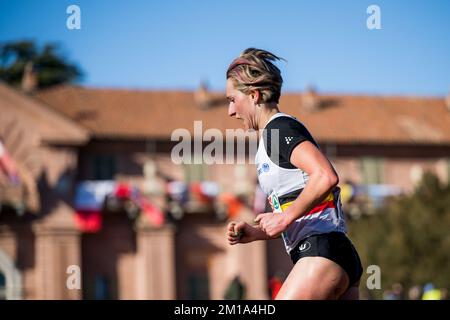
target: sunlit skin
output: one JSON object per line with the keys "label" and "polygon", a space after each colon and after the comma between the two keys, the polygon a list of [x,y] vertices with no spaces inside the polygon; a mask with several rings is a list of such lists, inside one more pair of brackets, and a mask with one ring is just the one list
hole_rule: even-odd
{"label": "sunlit skin", "polygon": [[[258,214],[253,225],[243,222],[230,221],[227,228],[227,238],[230,245],[247,243],[258,240],[267,240],[277,238],[296,220],[305,214],[324,199],[328,194],[339,182],[338,176],[329,161],[313,143],[306,141],[297,145],[292,152],[290,161],[293,165],[309,174],[309,181],[299,197],[282,213],[275,213],[271,212]],[[347,290],[349,278],[347,274],[339,265],[332,261],[321,257],[306,257],[298,261],[285,281],[277,296],[278,299],[358,299],[358,287],[353,287]],[[260,93],[256,91],[246,94],[236,89],[232,80],[228,78],[226,88],[226,94],[229,101],[228,115],[237,119],[242,119],[245,130],[253,129],[258,130],[263,129],[271,117],[279,111],[277,104],[260,104]]]}
{"label": "sunlit skin", "polygon": [[264,128],[270,118],[271,117],[278,112],[278,107],[277,103],[263,104],[260,101],[260,95],[259,91],[254,91],[247,95],[236,89],[232,80],[228,78],[226,86],[226,95],[229,102],[228,112],[228,116],[243,120],[244,129],[247,130],[251,129],[258,130]]}

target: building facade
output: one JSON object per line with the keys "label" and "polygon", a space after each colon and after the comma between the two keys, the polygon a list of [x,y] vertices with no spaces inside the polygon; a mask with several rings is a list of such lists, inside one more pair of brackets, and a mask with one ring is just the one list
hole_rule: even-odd
{"label": "building facade", "polygon": [[[227,221],[231,219],[251,220],[265,208],[265,200],[256,190],[256,176],[249,139],[243,152],[237,148],[238,142],[227,139],[227,129],[239,129],[239,123],[227,117],[227,105],[222,93],[210,93],[203,87],[197,92],[112,90],[62,86],[28,96],[1,83],[0,95],[1,120],[0,135],[2,144],[15,166],[4,169],[1,176],[0,251],[0,296],[13,299],[222,299],[232,279],[238,274],[245,287],[245,299],[269,299],[268,280],[275,273],[289,273],[291,263],[280,240],[258,242],[243,246],[228,246],[225,235]],[[387,196],[410,192],[426,170],[431,171],[448,183],[450,174],[450,110],[444,99],[430,98],[319,95],[311,90],[300,94],[285,94],[280,102],[281,111],[295,116],[307,126],[335,167],[348,200],[359,191],[367,198],[363,209],[350,211],[356,216],[379,204]],[[198,149],[193,141],[191,151],[198,163],[176,164],[172,152],[179,141],[171,135],[178,129],[198,143]],[[235,146],[231,163],[205,163],[203,156],[212,142],[208,134],[226,138],[219,144],[226,152],[230,145]],[[76,277],[79,270],[80,282],[78,287]],[[237,165],[237,158],[246,160]]]}

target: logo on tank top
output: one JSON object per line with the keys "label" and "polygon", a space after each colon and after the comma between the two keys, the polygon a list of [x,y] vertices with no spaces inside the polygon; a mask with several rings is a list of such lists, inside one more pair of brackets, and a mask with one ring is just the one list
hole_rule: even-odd
{"label": "logo on tank top", "polygon": [[293,137],[285,137],[286,143],[288,144],[292,141]]}
{"label": "logo on tank top", "polygon": [[270,167],[268,163],[263,163],[263,165],[257,169],[257,171],[258,177],[261,173],[265,172],[268,172],[270,169]]}
{"label": "logo on tank top", "polygon": [[305,242],[299,247],[299,251],[302,252],[304,252],[310,249],[311,248],[311,244],[307,241]]}

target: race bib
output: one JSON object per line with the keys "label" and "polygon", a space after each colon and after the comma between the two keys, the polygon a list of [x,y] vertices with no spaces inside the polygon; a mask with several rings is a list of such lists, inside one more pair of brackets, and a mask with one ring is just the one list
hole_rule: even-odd
{"label": "race bib", "polygon": [[271,207],[273,212],[276,213],[281,213],[283,212],[277,195],[273,192],[269,195],[268,200],[268,201]]}

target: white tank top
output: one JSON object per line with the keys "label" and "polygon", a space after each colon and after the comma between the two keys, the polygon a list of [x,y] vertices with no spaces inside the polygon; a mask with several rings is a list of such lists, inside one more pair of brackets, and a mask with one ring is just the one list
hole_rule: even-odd
{"label": "white tank top", "polygon": [[[340,198],[340,189],[336,187],[328,196],[324,201],[290,225],[286,231],[281,234],[288,254],[302,239],[315,234],[329,233],[334,231],[341,232],[346,232],[346,226]],[[281,167],[273,162],[267,153],[262,135],[263,131],[260,138],[257,152],[255,158],[259,183],[262,189],[268,196],[273,194],[278,198],[283,209],[287,208],[307,184],[309,177],[306,172],[298,168],[290,169]],[[282,113],[277,113],[269,119],[268,123],[279,117],[289,117],[299,122],[295,117]],[[277,137],[273,138],[275,132],[272,132],[272,145],[271,150],[273,151],[279,141]]]}

